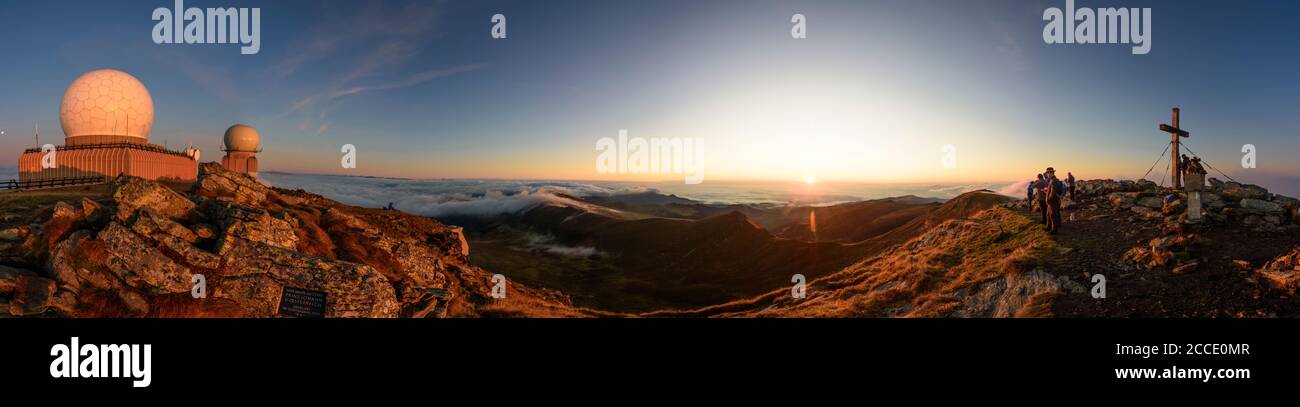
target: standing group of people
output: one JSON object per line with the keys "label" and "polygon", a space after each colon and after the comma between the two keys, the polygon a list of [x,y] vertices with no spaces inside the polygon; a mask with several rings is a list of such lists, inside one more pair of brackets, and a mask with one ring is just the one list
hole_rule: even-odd
{"label": "standing group of people", "polygon": [[1033,210],[1040,212],[1042,217],[1041,223],[1049,234],[1056,234],[1062,220],[1061,212],[1062,200],[1066,198],[1073,200],[1075,193],[1075,178],[1070,172],[1064,181],[1057,178],[1054,168],[1048,167],[1044,173],[1037,175],[1037,179],[1030,182],[1027,188],[1027,198]]}
{"label": "standing group of people", "polygon": [[1189,174],[1207,174],[1207,173],[1203,166],[1199,157],[1193,157],[1189,159],[1187,154],[1181,155],[1182,169],[1184,175]]}

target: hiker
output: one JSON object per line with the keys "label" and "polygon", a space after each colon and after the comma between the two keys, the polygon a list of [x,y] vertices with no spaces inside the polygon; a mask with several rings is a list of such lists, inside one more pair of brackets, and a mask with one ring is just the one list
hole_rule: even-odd
{"label": "hiker", "polygon": [[1041,217],[1040,224],[1047,224],[1046,197],[1047,178],[1045,174],[1040,174],[1039,179],[1034,183],[1035,204],[1036,210],[1040,213]]}
{"label": "hiker", "polygon": [[1042,174],[1037,174],[1037,179],[1029,181],[1026,188],[1027,196],[1027,201],[1029,204],[1031,212],[1034,209],[1033,205],[1034,201],[1034,191],[1035,185],[1038,181],[1042,179]]}
{"label": "hiker", "polygon": [[1065,183],[1055,177],[1055,171],[1052,167],[1048,167],[1046,171],[1047,177],[1045,196],[1046,209],[1045,214],[1045,229],[1050,234],[1056,234],[1061,222],[1061,200],[1065,192]]}
{"label": "hiker", "polygon": [[1068,199],[1072,201],[1076,200],[1075,196],[1076,190],[1076,180],[1071,172],[1067,172],[1066,186],[1066,190],[1068,194]]}

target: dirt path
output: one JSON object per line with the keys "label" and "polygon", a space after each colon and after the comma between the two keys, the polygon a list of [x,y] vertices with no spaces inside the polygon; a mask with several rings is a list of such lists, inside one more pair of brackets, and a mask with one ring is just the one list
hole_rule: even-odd
{"label": "dirt path", "polygon": [[[1106,202],[1096,201],[1096,209],[1087,209],[1092,202],[1083,202],[1075,213],[1075,221],[1066,221],[1055,239],[1062,250],[1043,264],[1046,272],[1065,276],[1089,289],[1095,285],[1087,277],[1092,273],[1100,273],[1106,277],[1106,299],[1094,299],[1089,295],[1067,295],[1056,299],[1053,311],[1057,317],[1247,317],[1300,316],[1300,302],[1289,293],[1271,289],[1254,278],[1253,273],[1234,264],[1232,260],[1246,260],[1253,269],[1287,251],[1300,241],[1297,234],[1266,233],[1247,230],[1238,226],[1213,225],[1201,230],[1201,242],[1195,256],[1201,260],[1196,270],[1180,274],[1165,270],[1145,270],[1122,261],[1123,254],[1132,247],[1159,236],[1158,221],[1129,222],[1127,213],[1117,213]],[[1027,217],[1038,214],[1022,211]]]}

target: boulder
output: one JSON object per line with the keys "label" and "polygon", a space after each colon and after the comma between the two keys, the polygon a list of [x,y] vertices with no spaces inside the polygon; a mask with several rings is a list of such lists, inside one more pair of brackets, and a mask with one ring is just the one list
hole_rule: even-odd
{"label": "boulder", "polygon": [[[1241,184],[1236,182],[1216,183],[1212,177],[1211,182],[1213,191],[1220,194],[1226,199],[1230,201],[1238,201],[1244,199],[1254,199],[1265,200],[1269,198],[1269,193],[1267,189],[1251,184]],[[1219,187],[1214,188],[1215,184]]]}
{"label": "boulder", "polygon": [[194,232],[176,222],[166,218],[149,208],[140,208],[132,218],[128,220],[131,230],[142,236],[150,237],[161,234],[176,237],[188,243],[194,243],[198,238]]}
{"label": "boulder", "polygon": [[48,253],[52,247],[82,226],[83,216],[81,210],[61,201],[54,205],[49,219],[39,226],[35,232],[30,234],[24,245],[28,248],[30,257],[41,259]]}
{"label": "boulder", "polygon": [[[262,243],[289,250],[296,250],[298,240],[292,218],[273,215],[262,209],[247,208],[239,206],[231,206],[223,218],[225,235]],[[226,256],[225,247],[218,249],[218,254]]]}
{"label": "boulder", "polygon": [[80,203],[83,218],[93,222],[100,220],[105,216],[106,212],[102,205],[95,201],[83,197]]}
{"label": "boulder", "polygon": [[458,244],[430,244],[441,238],[459,236],[462,240],[464,235],[444,229],[446,233],[440,234],[425,231],[433,236],[414,236],[388,232],[347,211],[335,209],[325,213],[325,219],[334,233],[343,234],[353,237],[343,242],[345,253],[364,253],[364,257],[358,255],[347,259],[369,264],[397,284],[397,296],[405,309],[419,306],[428,299],[426,295],[429,289],[444,289],[448,284],[446,273],[447,266],[448,254],[468,253],[467,243],[463,248]]}
{"label": "boulder", "polygon": [[76,315],[77,296],[85,292],[95,290],[102,291],[114,296],[124,304],[129,315],[144,315],[150,310],[144,297],[125,286],[120,279],[105,268],[103,258],[108,250],[102,242],[92,238],[88,231],[79,231],[57,246],[50,261],[49,268],[59,286],[59,291],[52,306],[68,315]]}
{"label": "boulder", "polygon": [[1208,208],[1215,209],[1221,208],[1225,206],[1225,204],[1219,194],[1203,191],[1200,193],[1203,205],[1203,206]]}
{"label": "boulder", "polygon": [[1280,214],[1285,212],[1283,206],[1273,202],[1260,199],[1246,198],[1240,200],[1239,205],[1240,207],[1259,211],[1266,214]]}
{"label": "boulder", "polygon": [[1288,252],[1270,261],[1260,268],[1256,270],[1257,275],[1269,282],[1275,287],[1293,292],[1300,286],[1300,246],[1296,246]]}
{"label": "boulder", "polygon": [[257,207],[267,201],[268,195],[274,194],[269,188],[246,174],[230,171],[215,162],[209,162],[201,165],[198,177],[196,195],[214,199],[225,199],[240,205]]}
{"label": "boulder", "polygon": [[19,275],[16,281],[12,298],[9,303],[9,314],[18,316],[43,314],[53,301],[57,288],[54,280],[29,274]]}
{"label": "boulder", "polygon": [[145,241],[142,237],[118,222],[114,222],[98,234],[98,239],[102,240],[108,251],[105,267],[129,286],[155,294],[189,292],[192,287],[192,274],[189,268],[174,261],[162,252]]}
{"label": "boulder", "polygon": [[1277,203],[1285,208],[1285,212],[1283,216],[1286,220],[1295,223],[1300,223],[1300,200],[1282,195],[1274,195],[1273,202]]}
{"label": "boulder", "polygon": [[1161,209],[1161,212],[1165,215],[1171,215],[1180,214],[1186,212],[1187,207],[1181,199],[1175,199],[1165,203]]}
{"label": "boulder", "polygon": [[1121,209],[1126,209],[1134,205],[1139,194],[1135,192],[1112,192],[1107,197],[1112,206]]}
{"label": "boulder", "polygon": [[1175,235],[1153,238],[1147,244],[1134,247],[1124,254],[1122,260],[1150,268],[1162,268],[1174,264],[1179,258],[1189,258],[1188,251],[1194,243],[1195,239],[1191,237],[1182,235]]}
{"label": "boulder", "polygon": [[1082,295],[1088,292],[1086,288],[1064,276],[1056,276],[1036,269],[1021,273],[1011,273],[982,284],[972,293],[961,298],[960,306],[952,314],[958,317],[993,317],[997,318],[1020,317],[1042,317],[1051,315],[1035,312],[1034,298],[1043,295],[1049,296],[1060,295]]}
{"label": "boulder", "polygon": [[19,282],[19,279],[24,276],[35,276],[35,273],[27,270],[6,266],[0,265],[0,296],[7,296],[13,294]]}
{"label": "boulder", "polygon": [[282,288],[286,286],[326,293],[326,317],[396,317],[400,309],[392,284],[381,274],[369,266],[348,262],[330,260],[232,236],[225,235],[223,243],[227,264],[219,286],[214,291],[214,297],[233,300],[252,316],[269,317],[277,314]]}
{"label": "boulder", "polygon": [[1164,200],[1159,197],[1155,196],[1144,196],[1136,199],[1135,201],[1135,205],[1153,209],[1161,209],[1164,205]]}
{"label": "boulder", "polygon": [[468,257],[470,248],[464,233],[463,227],[449,227],[457,242],[458,254],[464,257]]}
{"label": "boulder", "polygon": [[116,218],[123,221],[131,217],[139,207],[149,208],[164,216],[175,219],[187,218],[195,207],[194,203],[182,195],[163,185],[156,182],[130,176],[123,176],[117,178],[112,187],[112,194],[117,206]]}
{"label": "boulder", "polygon": [[1111,194],[1121,191],[1123,188],[1120,182],[1108,179],[1101,179],[1099,180],[1081,180],[1076,183],[1077,193],[1081,196],[1099,196]]}

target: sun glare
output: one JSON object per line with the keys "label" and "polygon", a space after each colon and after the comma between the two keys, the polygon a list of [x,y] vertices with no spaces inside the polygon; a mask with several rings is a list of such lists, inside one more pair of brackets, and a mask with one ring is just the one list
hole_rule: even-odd
{"label": "sun glare", "polygon": [[817,180],[815,176],[805,176],[802,181],[806,184],[811,185],[816,184]]}

